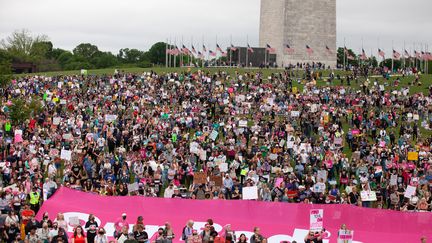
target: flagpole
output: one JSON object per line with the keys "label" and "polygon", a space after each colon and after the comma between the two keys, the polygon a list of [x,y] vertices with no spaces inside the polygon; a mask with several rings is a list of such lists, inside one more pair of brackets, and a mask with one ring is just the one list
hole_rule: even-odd
{"label": "flagpole", "polygon": [[[249,65],[248,60],[248,55],[249,51],[248,47],[249,49],[248,35],[247,36],[247,40],[246,55],[246,67],[250,66]],[[240,62],[240,59],[239,60]]]}
{"label": "flagpole", "polygon": [[168,61],[167,59],[168,67],[169,67],[171,63],[170,62],[171,48],[170,50],[171,46],[171,36],[168,40]]}
{"label": "flagpole", "polygon": [[[176,65],[176,61],[178,53],[177,52],[178,51],[177,48],[178,50],[176,40],[177,37],[175,37],[174,44],[174,48],[176,48],[174,56],[174,65],[173,65],[175,69]],[[177,55],[175,54],[177,53]]]}
{"label": "flagpole", "polygon": [[216,67],[220,64],[218,64],[217,53],[218,52],[217,49],[217,44],[218,46],[217,41],[217,34],[216,36],[216,40],[215,51],[216,57],[215,55],[216,61],[215,59]]}
{"label": "flagpole", "polygon": [[394,57],[395,59],[394,52],[394,42],[392,39],[392,64],[391,73],[395,72],[394,71]]}
{"label": "flagpole", "polygon": [[346,69],[346,60],[345,62],[346,58],[346,39],[344,36],[344,46],[343,55],[344,53],[343,58],[343,68],[345,72]]}
{"label": "flagpole", "polygon": [[232,35],[230,35],[230,61],[229,65],[231,68],[232,64]]}

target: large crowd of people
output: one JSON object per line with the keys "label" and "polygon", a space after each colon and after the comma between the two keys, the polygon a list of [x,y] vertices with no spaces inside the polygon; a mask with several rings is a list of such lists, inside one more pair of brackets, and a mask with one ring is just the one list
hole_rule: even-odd
{"label": "large crowd of people", "polygon": [[[0,204],[1,213],[6,215],[1,238],[8,242],[18,242],[25,239],[29,242],[67,242],[64,230],[53,230],[65,222],[44,215],[43,221],[37,222],[34,218],[44,200],[48,199],[61,186],[105,196],[140,195],[146,197],[184,198],[195,200],[243,200],[243,188],[257,186],[258,200],[273,202],[326,204],[349,204],[365,207],[405,211],[431,211],[432,166],[431,139],[427,132],[432,126],[432,89],[417,93],[411,92],[411,85],[401,84],[399,78],[384,79],[371,77],[363,79],[354,74],[346,77],[332,74],[318,81],[312,69],[306,68],[301,76],[297,76],[298,71],[287,70],[264,76],[261,72],[231,73],[223,72],[185,71],[177,73],[156,73],[151,71],[140,74],[117,72],[113,75],[33,76],[18,78],[2,90],[0,117],[0,165],[2,186]],[[29,119],[18,123],[10,117],[15,100],[37,100],[42,104],[38,112],[32,112]],[[74,232],[75,242],[84,242],[84,231],[79,226]],[[86,232],[96,237],[100,236],[95,225]],[[138,236],[144,230],[137,226]],[[412,80],[419,79],[413,73]]]}

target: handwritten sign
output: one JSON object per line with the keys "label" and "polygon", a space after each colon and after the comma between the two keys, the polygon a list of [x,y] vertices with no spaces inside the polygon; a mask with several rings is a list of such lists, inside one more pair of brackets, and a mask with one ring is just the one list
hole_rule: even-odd
{"label": "handwritten sign", "polygon": [[364,201],[377,201],[376,192],[374,191],[361,191],[360,196],[361,196],[361,200]]}
{"label": "handwritten sign", "polygon": [[415,195],[416,191],[416,188],[417,187],[413,186],[408,185],[404,194],[405,199],[406,198],[410,198]]}
{"label": "handwritten sign", "polygon": [[217,176],[213,175],[211,176],[210,177],[210,181],[212,184],[213,182],[215,186],[221,187],[222,185],[222,178],[221,176]]}
{"label": "handwritten sign", "polygon": [[207,181],[207,177],[205,173],[203,172],[197,172],[194,174],[194,178],[193,183],[196,184],[205,184]]}
{"label": "handwritten sign", "polygon": [[392,173],[390,180],[390,186],[394,186],[397,185],[397,175],[393,174]]}
{"label": "handwritten sign", "polygon": [[62,149],[61,151],[60,158],[64,160],[71,161],[72,159],[72,151],[68,150],[66,150]]}
{"label": "handwritten sign", "polygon": [[242,193],[243,191],[243,200],[254,200],[258,199],[258,191],[257,186],[253,186],[251,187],[244,187]]}
{"label": "handwritten sign", "polygon": [[338,239],[339,240],[345,243],[351,243],[353,239],[353,233],[355,233],[351,230],[341,230],[343,229],[339,230]]}
{"label": "handwritten sign", "polygon": [[321,231],[323,228],[323,209],[313,209],[311,210],[310,211],[310,230],[313,231]]}
{"label": "handwritten sign", "polygon": [[129,192],[134,192],[139,190],[139,186],[137,182],[130,184],[127,185],[128,191]]}

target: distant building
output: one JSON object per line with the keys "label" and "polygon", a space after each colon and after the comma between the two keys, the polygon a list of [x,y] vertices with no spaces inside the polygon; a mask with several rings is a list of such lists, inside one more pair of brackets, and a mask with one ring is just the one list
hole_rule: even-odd
{"label": "distant building", "polygon": [[[336,0],[261,0],[260,34],[259,41],[261,47],[266,47],[267,44],[276,49],[277,59],[276,61],[279,66],[286,66],[289,64],[320,62],[332,67],[336,67]],[[306,50],[306,44],[314,51],[309,55]],[[295,52],[286,51],[286,45],[289,45]]]}
{"label": "distant building", "polygon": [[37,72],[36,65],[30,62],[14,62],[11,64],[12,72],[17,74],[22,73],[32,73]]}
{"label": "distant building", "polygon": [[[247,47],[236,47],[237,49],[236,51],[232,51],[231,57],[232,63],[233,65],[237,65],[239,64],[243,66],[254,67],[258,67],[266,64],[266,60],[268,65],[273,66],[276,64],[276,54],[269,54],[267,51],[267,57],[266,54],[266,48],[252,48],[253,52],[248,51]],[[230,54],[228,49],[228,59],[229,61],[229,56]]]}

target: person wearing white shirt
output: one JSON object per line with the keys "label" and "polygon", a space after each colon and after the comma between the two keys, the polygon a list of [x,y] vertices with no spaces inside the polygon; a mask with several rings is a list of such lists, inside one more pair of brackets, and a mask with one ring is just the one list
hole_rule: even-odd
{"label": "person wearing white shirt", "polygon": [[171,183],[165,190],[164,194],[164,198],[172,198],[173,194],[174,194],[174,190],[175,188],[173,184]]}

